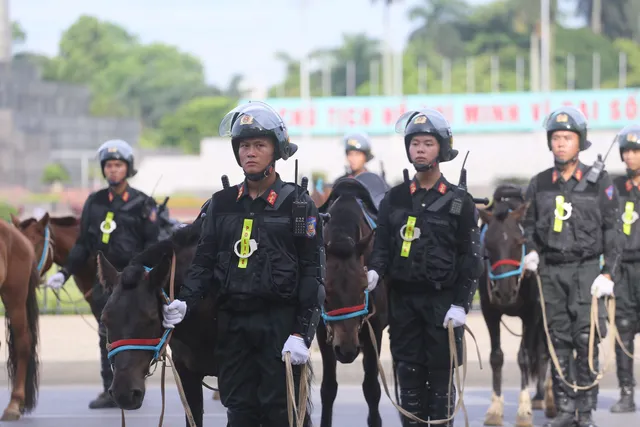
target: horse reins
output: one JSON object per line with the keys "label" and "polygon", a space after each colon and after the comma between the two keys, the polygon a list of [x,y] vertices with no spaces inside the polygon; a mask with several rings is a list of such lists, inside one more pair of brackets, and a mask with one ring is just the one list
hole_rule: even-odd
{"label": "horse reins", "polygon": [[[464,385],[466,381],[467,369],[467,352],[466,341],[462,339],[463,367],[462,380],[460,377],[458,358],[453,323],[450,319],[447,327],[448,331],[450,358],[450,369],[451,375],[449,382],[448,397],[452,392],[454,373],[456,384],[455,386],[458,391],[458,401],[453,411],[449,417],[445,419],[426,421],[407,411],[394,401],[390,394],[383,366],[380,359],[377,342],[373,328],[367,318],[366,323],[368,327],[371,340],[376,355],[379,373],[385,392],[390,401],[399,412],[407,418],[422,424],[435,425],[445,424],[452,421],[457,411],[462,408],[465,419],[465,426],[469,427],[469,423],[468,414],[464,402]],[[463,325],[464,330],[468,332],[474,341],[476,347],[480,369],[482,369],[482,363],[479,348],[475,337],[472,331],[467,325]]]}

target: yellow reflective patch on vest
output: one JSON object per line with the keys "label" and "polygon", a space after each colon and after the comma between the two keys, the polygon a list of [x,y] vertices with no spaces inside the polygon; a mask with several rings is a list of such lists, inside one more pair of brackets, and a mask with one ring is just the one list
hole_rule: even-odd
{"label": "yellow reflective patch on vest", "polygon": [[558,218],[558,216],[564,216],[565,212],[564,211],[564,204],[565,198],[561,195],[557,195],[555,201],[556,199],[556,205],[554,215],[555,219],[554,220],[554,224],[553,228],[554,232],[558,232],[558,233],[562,231],[563,221],[562,219]]}
{"label": "yellow reflective patch on vest", "polygon": [[110,235],[113,231],[115,225],[113,220],[114,216],[114,212],[108,212],[106,215],[105,219],[101,227],[102,232],[103,230],[102,239],[102,243],[107,244],[108,244],[110,239]]}
{"label": "yellow reflective patch on vest", "polygon": [[[248,255],[250,251],[250,238],[252,230],[253,220],[251,219],[244,219],[243,225],[240,246],[240,255]],[[238,268],[247,268],[248,258],[239,258]]]}
{"label": "yellow reflective patch on vest", "polygon": [[[404,235],[405,239],[410,240],[413,238],[416,220],[417,217],[409,216],[407,220],[405,231]],[[401,249],[401,256],[405,258],[409,256],[411,245],[411,241],[404,240]]]}
{"label": "yellow reflective patch on vest", "polygon": [[634,205],[634,203],[630,201],[627,201],[625,205],[624,217],[623,226],[623,230],[624,234],[629,235],[631,234],[631,227],[633,219]]}

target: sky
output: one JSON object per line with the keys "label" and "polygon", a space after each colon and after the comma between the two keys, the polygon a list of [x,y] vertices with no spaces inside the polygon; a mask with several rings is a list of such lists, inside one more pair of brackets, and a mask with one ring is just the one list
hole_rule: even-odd
{"label": "sky", "polygon": [[[143,43],[160,42],[174,45],[200,58],[204,64],[207,82],[225,88],[235,72],[244,75],[246,85],[262,87],[276,83],[284,76],[284,64],[273,58],[276,51],[285,51],[295,58],[318,48],[340,46],[343,33],[367,33],[370,37],[383,38],[383,0],[377,0],[375,5],[369,0],[9,0],[9,19],[20,22],[27,34],[27,43],[16,50],[26,50],[53,56],[57,53],[58,43],[62,33],[81,15],[86,14],[119,24],[138,36]],[[397,50],[401,49],[408,35],[419,24],[408,21],[407,12],[411,6],[425,4],[427,0],[402,0],[391,8],[392,46]],[[307,4],[308,25],[303,21],[303,4]],[[468,0],[472,4],[486,3],[490,0]]]}

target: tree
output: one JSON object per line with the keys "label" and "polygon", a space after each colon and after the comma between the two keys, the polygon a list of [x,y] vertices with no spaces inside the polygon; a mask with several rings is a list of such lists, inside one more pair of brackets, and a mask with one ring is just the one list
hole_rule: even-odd
{"label": "tree", "polygon": [[18,22],[12,22],[12,29],[11,27],[12,33],[12,40],[14,44],[20,44],[25,42],[27,38],[27,35],[25,31]]}
{"label": "tree", "polygon": [[[597,34],[601,32],[610,38],[632,38],[637,30],[640,17],[637,12],[637,6],[634,7],[634,3],[638,3],[637,0],[605,0],[577,0],[576,5],[576,14],[590,24],[593,32]],[[635,14],[632,12],[636,10]]]}
{"label": "tree", "polygon": [[237,105],[237,101],[224,97],[200,97],[192,100],[179,108],[175,113],[165,116],[160,122],[160,131],[162,136],[161,145],[165,146],[180,147],[189,153],[199,153],[201,139],[208,137],[215,137],[219,135],[218,127],[225,115]]}
{"label": "tree", "polygon": [[50,163],[44,168],[41,180],[42,183],[50,185],[56,183],[66,183],[70,181],[69,173],[64,166],[59,163]]}

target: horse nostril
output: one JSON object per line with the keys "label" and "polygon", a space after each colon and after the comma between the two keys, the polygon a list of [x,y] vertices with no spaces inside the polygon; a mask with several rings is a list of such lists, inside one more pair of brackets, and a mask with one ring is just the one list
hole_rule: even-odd
{"label": "horse nostril", "polygon": [[132,392],[132,396],[134,401],[137,401],[142,399],[143,395],[143,391],[140,389],[133,389]]}

